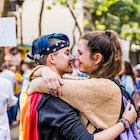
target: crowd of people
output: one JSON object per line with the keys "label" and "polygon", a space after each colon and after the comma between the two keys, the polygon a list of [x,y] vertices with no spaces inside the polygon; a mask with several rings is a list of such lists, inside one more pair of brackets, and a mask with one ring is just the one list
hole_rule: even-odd
{"label": "crowd of people", "polygon": [[[0,105],[4,111],[0,112],[0,118],[3,118],[5,123],[5,128],[1,127],[4,123],[0,123],[0,140],[10,140],[10,126],[17,124],[20,124],[19,135],[19,139],[22,140],[78,140],[78,139],[82,140],[101,140],[105,138],[108,140],[116,139],[114,140],[139,140],[138,130],[140,127],[140,97],[139,99],[140,91],[140,66],[133,67],[131,62],[123,60],[121,46],[117,33],[110,30],[107,31],[96,31],[83,35],[80,39],[77,46],[77,55],[73,57],[70,51],[70,41],[68,36],[62,33],[58,33],[48,34],[35,39],[32,44],[31,55],[27,56],[33,61],[30,63],[24,61],[18,66],[2,64],[1,67],[0,77],[1,93],[2,91]],[[122,90],[124,87],[128,96],[122,96]],[[129,102],[129,100],[134,100],[134,104]],[[123,103],[125,99],[126,105]]]}
{"label": "crowd of people", "polygon": [[[1,111],[0,120],[1,118],[0,127],[0,139],[3,140],[10,140],[10,127],[21,124],[20,123],[20,112],[22,104],[25,104],[21,101],[24,100],[24,103],[26,99],[26,93],[25,95],[24,95],[26,88],[25,79],[24,75],[28,72],[33,68],[33,64],[31,63],[25,62],[23,61],[20,66],[10,65],[3,63],[2,64],[0,68],[0,84],[1,92],[0,101]],[[25,97],[21,97],[24,96],[25,96]]]}

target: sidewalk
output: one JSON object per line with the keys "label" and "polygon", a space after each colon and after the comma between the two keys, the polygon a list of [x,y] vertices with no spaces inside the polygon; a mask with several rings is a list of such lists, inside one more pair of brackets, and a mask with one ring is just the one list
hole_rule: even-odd
{"label": "sidewalk", "polygon": [[[18,125],[12,126],[11,129],[11,140],[19,140],[19,123]],[[140,132],[140,130],[138,131]],[[140,133],[139,133],[139,134],[140,134]]]}
{"label": "sidewalk", "polygon": [[11,140],[19,140],[19,124],[18,124],[14,126],[11,126]]}

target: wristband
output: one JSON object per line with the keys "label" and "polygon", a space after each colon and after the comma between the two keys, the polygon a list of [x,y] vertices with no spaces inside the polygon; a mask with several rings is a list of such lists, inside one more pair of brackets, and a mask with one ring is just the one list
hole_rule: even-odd
{"label": "wristband", "polygon": [[130,127],[130,124],[128,120],[127,119],[123,117],[124,118],[122,118],[118,121],[121,122],[124,124],[124,128],[127,129],[131,128]]}

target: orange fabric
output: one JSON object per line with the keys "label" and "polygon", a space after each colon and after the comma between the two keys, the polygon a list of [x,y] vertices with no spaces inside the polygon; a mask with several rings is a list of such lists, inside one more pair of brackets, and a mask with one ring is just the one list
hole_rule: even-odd
{"label": "orange fabric", "polygon": [[30,106],[30,102],[31,96],[29,96],[26,101],[25,105],[23,107],[21,113],[21,117],[20,115],[21,119],[21,123],[20,121],[21,125],[20,123],[21,127],[21,132],[22,130],[21,135],[23,136],[21,136],[23,140],[30,140],[30,135],[28,134],[30,134],[28,125],[29,121]]}
{"label": "orange fabric", "polygon": [[17,83],[15,85],[15,89],[14,93],[17,94],[19,94],[20,93],[21,85],[18,81],[22,81],[22,75],[20,73],[16,72],[15,74],[16,80],[17,78]]}
{"label": "orange fabric", "polygon": [[37,107],[38,103],[40,100],[42,96],[41,92],[40,94],[38,93],[34,93],[34,94],[28,97],[24,106],[21,113],[21,125],[23,134],[22,136],[23,140],[39,140],[38,122],[38,116]]}

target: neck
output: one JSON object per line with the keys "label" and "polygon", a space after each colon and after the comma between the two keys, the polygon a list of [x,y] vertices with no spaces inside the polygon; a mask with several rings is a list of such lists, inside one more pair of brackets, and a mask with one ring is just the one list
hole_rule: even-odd
{"label": "neck", "polygon": [[51,66],[50,67],[51,69],[61,77],[62,77],[63,74],[58,71],[55,67]]}

